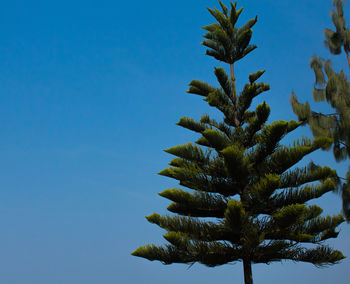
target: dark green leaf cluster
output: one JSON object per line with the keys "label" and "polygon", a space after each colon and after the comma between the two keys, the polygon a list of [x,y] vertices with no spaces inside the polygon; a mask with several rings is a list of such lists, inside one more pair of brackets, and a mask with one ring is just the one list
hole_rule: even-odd
{"label": "dark green leaf cluster", "polygon": [[332,10],[331,17],[332,17],[332,21],[336,29],[335,31],[327,28],[325,30],[325,38],[326,36],[325,44],[332,54],[340,54],[342,45],[346,53],[350,51],[350,30],[346,26],[343,9],[343,4],[341,0],[333,0],[333,5],[337,10]]}
{"label": "dark green leaf cluster", "polygon": [[[326,101],[333,109],[332,113],[328,114],[312,111],[308,102],[301,104],[293,93],[291,97],[291,103],[294,113],[298,115],[299,120],[307,123],[310,127],[314,136],[326,136],[333,139],[333,153],[337,162],[345,159],[350,158],[350,84],[342,70],[338,73],[333,70],[330,60],[326,61],[313,55],[310,66],[315,74],[315,83],[313,93],[313,97],[316,102],[321,102]],[[336,10],[332,12],[332,18],[336,31],[325,28],[326,45],[332,54],[340,54],[342,46],[348,58],[349,68],[350,66],[350,59],[349,55],[350,47],[350,30],[346,28],[346,25],[343,12],[343,5],[341,0],[334,0],[333,4]],[[343,198],[343,213],[350,222],[350,185],[348,177],[345,183],[339,188]]]}
{"label": "dark green leaf cluster", "polygon": [[[196,142],[169,148],[166,152],[175,156],[168,167],[158,174],[178,180],[180,185],[186,187],[189,191],[178,188],[167,189],[159,194],[171,201],[168,210],[175,214],[163,216],[155,213],[147,217],[148,221],[168,231],[163,237],[170,243],[162,247],[148,245],[137,249],[132,254],[152,260],[158,260],[166,264],[175,263],[193,263],[197,262],[210,266],[215,266],[242,260],[252,263],[268,263],[276,261],[288,260],[309,262],[319,266],[334,264],[344,258],[341,252],[330,248],[322,242],[338,235],[337,227],[344,221],[342,215],[330,216],[321,216],[323,210],[315,205],[310,205],[306,203],[336,189],[339,182],[336,172],[332,169],[311,164],[305,167],[296,167],[297,163],[308,154],[322,148],[328,148],[332,141],[329,137],[318,137],[313,140],[302,138],[287,146],[280,144],[281,139],[304,123],[303,122],[289,121],[278,121],[266,124],[271,109],[265,102],[257,106],[255,110],[249,110],[252,100],[261,93],[270,89],[267,84],[256,82],[264,72],[260,71],[249,75],[249,82],[243,88],[234,101],[232,94],[236,92],[234,83],[222,68],[215,68],[214,72],[221,87],[215,87],[196,79],[190,83],[189,93],[202,96],[209,106],[214,107],[222,113],[224,120],[218,121],[205,114],[199,121],[186,117],[181,118],[178,125],[201,135]],[[231,4],[230,12],[220,1],[222,13],[215,9],[208,9],[218,22],[205,28],[216,37],[204,36],[217,45],[211,45],[216,53],[208,53],[218,59],[229,63],[246,54],[240,46],[239,31],[248,31],[256,20],[239,29],[233,28],[242,9],[236,10],[236,4]],[[301,243],[312,244],[307,247],[302,247]]]}
{"label": "dark green leaf cluster", "polygon": [[222,11],[221,13],[217,8],[212,9],[208,8],[208,10],[217,21],[216,23],[203,27],[207,32],[204,36],[205,40],[201,44],[209,48],[206,52],[206,54],[214,57],[216,59],[231,64],[239,60],[255,49],[256,45],[250,45],[250,41],[252,36],[252,31],[251,29],[257,21],[257,17],[248,21],[247,23],[240,28],[236,28],[236,23],[244,8],[237,9],[237,0],[234,5],[232,2],[230,9],[229,9],[219,1]]}
{"label": "dark green leaf cluster", "polygon": [[297,115],[300,120],[308,123],[315,137],[320,136],[326,136],[330,137],[334,140],[333,149],[334,155],[337,161],[340,161],[350,157],[350,135],[350,84],[342,70],[338,73],[334,71],[329,60],[325,61],[317,56],[312,57],[310,66],[314,70],[316,81],[313,92],[314,100],[318,102],[327,101],[334,111],[332,114],[325,114],[312,111],[308,103],[302,104],[298,101],[297,97],[293,94],[291,98],[291,102],[293,110]]}

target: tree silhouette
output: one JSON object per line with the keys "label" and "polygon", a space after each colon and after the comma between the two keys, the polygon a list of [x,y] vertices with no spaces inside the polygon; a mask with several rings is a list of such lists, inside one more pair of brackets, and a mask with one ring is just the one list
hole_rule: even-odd
{"label": "tree silhouette", "polygon": [[[170,163],[170,167],[160,172],[161,175],[178,180],[181,186],[187,187],[189,192],[179,188],[167,189],[159,194],[172,202],[167,209],[174,214],[163,216],[156,213],[146,217],[148,221],[159,226],[168,232],[163,236],[169,243],[164,246],[149,245],[138,248],[131,254],[151,260],[159,260],[165,264],[178,263],[192,264],[198,262],[211,267],[239,261],[243,262],[245,284],[253,284],[251,264],[288,260],[309,262],[319,266],[334,264],[344,258],[341,252],[332,249],[323,243],[327,239],[337,237],[336,227],[344,221],[342,215],[332,216],[321,216],[322,210],[318,205],[307,205],[307,202],[337,188],[338,178],[334,170],[313,164],[299,168],[294,166],[305,156],[321,148],[328,148],[333,139],[325,137],[317,137],[312,141],[307,138],[298,139],[290,146],[280,145],[280,140],[303,123],[294,121],[276,121],[266,125],[270,110],[269,106],[264,102],[251,111],[249,108],[254,98],[269,89],[269,84],[255,82],[263,75],[264,71],[258,71],[249,75],[249,81],[238,94],[236,90],[236,80],[234,74],[234,64],[255,49],[256,45],[251,45],[252,28],[257,21],[257,16],[239,28],[235,26],[242,9],[231,3],[230,10],[219,1],[222,11],[215,9],[208,9],[217,22],[203,28],[207,31],[201,44],[208,48],[206,54],[229,65],[230,77],[222,67],[213,70],[220,86],[215,87],[198,80],[192,80],[188,93],[201,96],[211,106],[223,113],[223,121],[219,122],[208,115],[203,115],[199,122],[184,116],[177,124],[201,135],[195,144],[190,143],[170,148],[166,152],[176,156]],[[303,247],[301,243],[307,243],[308,247]]]}

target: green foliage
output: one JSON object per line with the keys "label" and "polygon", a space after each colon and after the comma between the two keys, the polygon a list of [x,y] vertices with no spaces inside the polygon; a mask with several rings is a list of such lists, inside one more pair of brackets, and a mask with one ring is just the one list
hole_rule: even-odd
{"label": "green foliage", "polygon": [[[333,139],[326,137],[318,137],[313,140],[304,137],[288,146],[280,145],[281,139],[304,123],[293,121],[277,121],[266,124],[271,108],[264,102],[258,105],[255,110],[248,110],[253,99],[270,88],[268,84],[255,82],[263,75],[264,71],[258,71],[249,75],[249,81],[236,98],[233,69],[230,76],[221,68],[215,68],[214,72],[220,87],[215,87],[194,79],[190,84],[189,93],[202,96],[209,106],[214,107],[222,113],[223,120],[219,122],[204,114],[199,122],[187,117],[181,118],[177,124],[201,135],[194,145],[190,143],[170,148],[166,152],[175,156],[169,167],[158,174],[178,180],[181,186],[187,187],[189,191],[177,188],[167,189],[159,194],[172,202],[167,209],[174,215],[161,216],[156,213],[146,217],[148,221],[166,230],[164,237],[169,243],[162,247],[150,245],[136,249],[133,255],[152,260],[158,260],[166,264],[175,263],[186,263],[191,264],[198,262],[211,267],[241,260],[245,263],[268,263],[276,261],[288,260],[309,262],[319,266],[335,264],[345,257],[341,253],[323,245],[323,241],[337,236],[336,228],[344,221],[342,216],[321,216],[322,209],[315,205],[308,205],[309,201],[320,197],[324,194],[337,188],[339,180],[334,170],[313,164],[300,168],[295,165],[307,155],[317,150],[329,147]],[[241,29],[235,26],[242,9],[236,9],[236,3],[231,5],[230,10],[219,1],[222,11],[215,9],[208,9],[218,22],[204,28],[209,32],[205,36],[204,45],[210,48],[206,53],[231,65],[256,47],[249,44],[256,19],[250,20]],[[308,247],[302,247],[302,243],[308,243]]]}
{"label": "green foliage", "polygon": [[[309,125],[312,132],[315,137],[326,136],[333,139],[333,153],[336,161],[339,161],[350,158],[350,84],[342,70],[338,73],[333,70],[330,60],[326,61],[314,55],[311,60],[310,66],[313,70],[315,75],[315,81],[313,93],[313,97],[316,102],[327,102],[333,110],[331,114],[326,114],[318,112],[312,111],[308,102],[301,104],[293,93],[291,97],[291,103],[294,113],[298,116],[299,120]],[[325,35],[326,39],[325,44],[329,49],[332,54],[340,54],[342,46],[347,56],[350,68],[350,59],[349,55],[350,47],[350,30],[346,26],[343,10],[343,4],[341,0],[334,0],[333,4],[336,10],[332,12],[332,20],[336,30],[325,29]],[[348,179],[345,179],[344,184],[339,187],[342,195],[343,203],[343,212],[350,223],[350,209],[349,186]]]}
{"label": "green foliage", "polygon": [[350,51],[350,30],[346,28],[346,24],[343,11],[343,5],[342,0],[333,0],[333,6],[337,9],[334,11],[333,9],[331,15],[333,23],[336,29],[335,31],[331,30],[327,28],[325,30],[325,38],[326,36],[325,44],[329,49],[332,54],[341,54],[341,47],[343,46],[345,51]]}
{"label": "green foliage", "polygon": [[231,8],[230,10],[219,1],[222,8],[222,12],[215,8],[213,9],[208,8],[208,10],[217,21],[218,22],[204,27],[202,28],[208,32],[204,36],[205,40],[201,44],[209,48],[206,52],[207,55],[212,56],[217,60],[232,64],[245,56],[252,51],[257,48],[255,45],[250,45],[250,41],[252,36],[252,31],[251,29],[257,21],[257,17],[249,21],[239,29],[235,25],[243,9],[236,10],[236,4],[231,4]]}

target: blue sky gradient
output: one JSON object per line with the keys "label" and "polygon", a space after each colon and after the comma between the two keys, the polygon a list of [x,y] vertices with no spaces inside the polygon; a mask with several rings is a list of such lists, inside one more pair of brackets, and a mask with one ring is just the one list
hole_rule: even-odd
{"label": "blue sky gradient", "polygon": [[[147,243],[164,243],[161,229],[148,223],[144,217],[154,212],[165,213],[168,202],[157,195],[161,190],[178,185],[175,181],[156,175],[172,158],[161,150],[194,140],[197,136],[174,124],[184,115],[198,119],[202,113],[215,113],[197,96],[185,94],[189,83],[193,78],[216,84],[212,69],[223,65],[204,55],[205,50],[200,44],[204,32],[200,28],[214,21],[205,8],[219,5],[216,0],[173,1],[55,1],[3,1],[0,13],[0,135],[0,283],[7,284],[146,283],[243,283],[242,263],[209,269],[197,263],[189,269],[184,265],[167,266],[131,256],[130,252]],[[289,104],[289,96],[293,89],[302,101],[312,101],[313,73],[309,66],[311,56],[315,54],[334,60],[334,66],[344,69],[349,76],[345,54],[335,57],[330,55],[323,45],[323,28],[332,26],[330,16],[331,0],[278,1],[240,0],[237,5],[245,7],[239,25],[258,14],[258,21],[253,30],[253,43],[260,47],[236,65],[236,77],[240,88],[247,80],[249,74],[260,69],[267,69],[261,80],[271,85],[271,91],[258,97],[255,104],[266,100],[272,110],[270,121],[278,119],[296,119]],[[319,269],[309,264],[296,264],[291,262],[253,266],[253,276],[256,284],[281,283],[288,284],[312,282],[322,284],[343,282],[349,278],[349,259],[331,268]],[[331,153],[318,152],[303,160],[300,165],[312,161],[337,168],[340,175],[344,175],[348,163],[335,164]],[[338,239],[328,242],[350,256],[350,226],[344,224]],[[317,203],[322,205],[327,213],[337,213],[340,209],[340,198],[335,194],[328,194]],[[310,133],[306,127],[286,138],[286,142]],[[345,13],[350,22],[350,4],[345,6]],[[327,110],[326,106],[311,104],[321,110]]]}

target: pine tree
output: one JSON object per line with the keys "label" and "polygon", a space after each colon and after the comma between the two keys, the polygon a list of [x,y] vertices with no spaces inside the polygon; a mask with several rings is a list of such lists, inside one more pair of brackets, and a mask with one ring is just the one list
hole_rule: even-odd
{"label": "pine tree", "polygon": [[[309,103],[301,104],[294,93],[291,97],[291,104],[294,112],[298,117],[300,121],[303,121],[309,125],[314,136],[326,136],[334,139],[333,148],[333,153],[336,161],[341,161],[350,158],[350,85],[345,75],[344,71],[335,72],[331,65],[331,61],[320,58],[313,55],[310,65],[315,74],[315,83],[313,93],[313,97],[316,102],[327,102],[333,110],[331,114],[326,114],[318,112],[312,111]],[[337,55],[341,53],[343,47],[350,68],[350,59],[349,55],[350,49],[350,31],[346,26],[343,10],[343,4],[341,0],[334,0],[332,5],[336,8],[331,13],[333,23],[336,29],[335,31],[326,28],[324,33],[326,38],[325,45],[333,55]],[[350,221],[350,171],[348,171],[344,182],[340,187],[343,203],[343,212],[349,223]]]}
{"label": "pine tree", "polygon": [[[262,76],[265,71],[258,71],[249,75],[249,81],[237,95],[236,90],[236,80],[234,74],[234,64],[254,50],[256,46],[250,44],[252,28],[257,21],[257,16],[238,29],[235,25],[243,9],[237,9],[237,3],[230,3],[230,10],[219,0],[222,12],[217,9],[208,9],[217,22],[203,28],[207,31],[201,44],[208,48],[206,54],[230,66],[230,78],[223,68],[215,68],[214,72],[220,87],[215,87],[198,80],[190,82],[189,93],[201,96],[210,105],[224,114],[221,122],[205,115],[198,121],[188,117],[181,118],[178,125],[200,134],[200,138],[194,144],[190,143],[170,148],[166,152],[176,156],[170,163],[170,166],[158,174],[178,180],[181,186],[186,187],[189,191],[178,188],[167,189],[159,195],[172,201],[167,209],[174,214],[163,216],[155,213],[145,218],[168,232],[163,237],[169,242],[165,246],[147,245],[136,249],[131,255],[145,258],[152,261],[157,260],[165,264],[178,263],[194,264],[198,262],[211,267],[239,261],[243,262],[245,284],[253,284],[251,265],[255,263],[268,263],[285,260],[309,262],[317,266],[333,265],[345,257],[342,253],[329,247],[323,243],[326,239],[338,237],[337,226],[344,221],[342,215],[322,216],[322,209],[316,205],[310,205],[306,203],[336,189],[339,181],[336,172],[328,167],[323,167],[313,164],[303,167],[293,167],[305,156],[321,148],[329,147],[332,139],[324,137],[318,137],[313,140],[303,138],[288,146],[280,145],[281,139],[300,126],[303,122],[289,121],[277,121],[267,124],[270,108],[264,101],[253,111],[248,110],[255,97],[270,89],[268,84],[255,82]],[[306,243],[308,247],[303,247],[301,243]]]}

